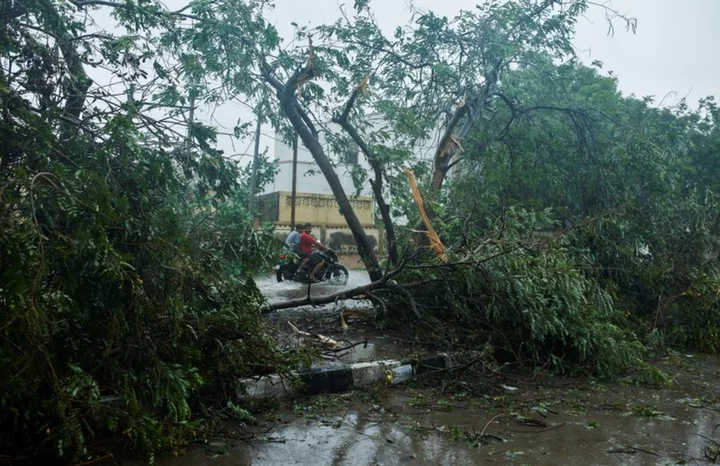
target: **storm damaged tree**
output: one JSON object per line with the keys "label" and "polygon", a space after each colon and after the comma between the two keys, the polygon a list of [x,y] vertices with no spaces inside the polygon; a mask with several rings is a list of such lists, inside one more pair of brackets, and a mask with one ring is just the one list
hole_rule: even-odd
{"label": "storm damaged tree", "polygon": [[[374,20],[367,2],[356,2],[357,14],[352,18],[345,16],[334,25],[319,28],[323,38],[332,43],[337,63],[346,63],[344,79],[335,87],[342,89],[351,79],[358,83],[366,73],[371,79],[371,96],[364,101],[360,114],[381,114],[389,126],[367,136],[388,140],[387,132],[392,131],[392,138],[403,143],[412,152],[431,149],[433,155],[428,191],[431,200],[438,199],[449,170],[460,162],[463,150],[462,143],[477,126],[492,118],[498,107],[511,102],[503,94],[505,74],[519,66],[531,67],[546,60],[565,61],[575,56],[572,42],[576,20],[594,3],[585,1],[520,0],[506,2],[490,1],[478,6],[473,10],[460,12],[455,18],[440,17],[431,12],[415,12],[412,26],[398,27],[392,37],[386,37]],[[608,9],[609,14],[618,17],[633,31],[636,22]]]}
{"label": "storm damaged tree", "polygon": [[[196,19],[192,27],[180,28],[165,36],[166,43],[194,56],[193,67],[212,79],[220,80],[226,94],[245,101],[262,101],[271,110],[273,126],[282,134],[297,133],[325,176],[346,219],[373,280],[379,277],[378,261],[334,171],[333,149],[352,142],[364,155],[371,169],[368,175],[359,166],[351,169],[358,185],[369,182],[389,240],[391,261],[395,262],[397,254],[393,215],[415,215],[409,206],[403,211],[401,198],[409,198],[403,168],[410,165],[427,185],[427,211],[432,217],[433,203],[441,200],[441,194],[448,172],[462,161],[463,143],[475,128],[494,117],[498,107],[513,102],[503,94],[505,73],[519,66],[531,66],[540,59],[567,60],[574,56],[572,41],[576,20],[595,3],[584,0],[516,0],[486,2],[472,10],[462,11],[454,18],[440,17],[431,12],[414,11],[411,24],[398,26],[393,35],[387,37],[375,21],[368,1],[356,1],[352,15],[341,9],[342,17],[336,23],[313,28],[297,27],[293,38],[285,45],[272,25],[264,17],[264,9],[272,6],[270,2],[191,2],[187,11]],[[421,158],[426,153],[432,154],[430,167]],[[635,21],[623,18],[629,28],[635,28]],[[329,122],[335,122],[341,129],[330,127]]]}

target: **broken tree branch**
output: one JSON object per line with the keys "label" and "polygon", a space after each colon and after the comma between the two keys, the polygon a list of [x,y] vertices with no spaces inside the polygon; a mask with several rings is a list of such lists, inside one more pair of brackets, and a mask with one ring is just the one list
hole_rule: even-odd
{"label": "broken tree branch", "polygon": [[[462,151],[461,141],[465,139],[473,128],[475,124],[482,116],[487,100],[498,81],[498,73],[503,64],[501,60],[487,72],[484,83],[480,89],[460,101],[441,138],[436,151],[433,162],[433,170],[429,194],[431,200],[437,200],[446,176],[449,170],[448,166],[458,151]],[[457,132],[458,125],[464,118],[464,123]],[[434,214],[430,208],[430,219]]]}
{"label": "broken tree branch", "polygon": [[461,101],[458,105],[450,121],[449,121],[444,133],[439,142],[435,155],[436,159],[445,157],[448,152],[448,146],[452,140],[455,129],[461,120],[465,115],[468,109],[465,101]]}
{"label": "broken tree branch", "polygon": [[311,306],[327,304],[346,299],[351,299],[359,295],[368,295],[374,290],[387,288],[391,281],[392,277],[401,270],[398,268],[381,277],[381,278],[366,285],[359,286],[351,289],[325,296],[315,297],[308,296],[304,298],[263,305],[260,309],[262,313],[268,313],[273,311],[311,305]]}
{"label": "broken tree branch", "polygon": [[415,301],[411,293],[400,285],[392,282],[387,282],[387,288],[397,291],[406,296],[409,301],[414,314],[419,319],[417,320],[422,320],[423,317],[419,310]]}
{"label": "broken tree branch", "polygon": [[431,199],[436,199],[439,193],[447,171],[446,167],[455,153],[455,149],[454,145],[460,145],[454,135],[455,130],[462,119],[468,112],[468,103],[464,100],[459,102],[453,115],[448,123],[436,149],[433,165],[433,172],[430,191]]}

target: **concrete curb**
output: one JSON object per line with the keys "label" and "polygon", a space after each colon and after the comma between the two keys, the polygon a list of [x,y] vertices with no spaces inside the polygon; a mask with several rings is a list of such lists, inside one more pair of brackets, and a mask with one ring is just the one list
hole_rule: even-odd
{"label": "concrete curb", "polygon": [[384,360],[341,365],[315,369],[307,371],[295,372],[285,376],[274,374],[257,378],[241,379],[238,384],[237,395],[239,399],[259,400],[273,398],[280,398],[297,393],[303,394],[338,393],[349,391],[354,388],[365,386],[384,381],[393,384],[400,383],[415,375],[453,367],[453,362],[450,356],[446,354],[435,354],[426,356],[417,361]]}

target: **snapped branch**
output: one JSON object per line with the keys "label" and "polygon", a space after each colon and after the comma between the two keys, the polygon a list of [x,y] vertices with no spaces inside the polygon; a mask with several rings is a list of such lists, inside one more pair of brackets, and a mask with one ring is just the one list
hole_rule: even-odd
{"label": "snapped branch", "polygon": [[454,138],[454,131],[461,120],[467,112],[467,106],[465,101],[461,101],[458,105],[443,134],[437,147],[435,156],[436,160],[440,160],[445,159],[450,151],[449,148]]}
{"label": "snapped branch", "polygon": [[260,308],[262,313],[267,313],[278,310],[295,308],[303,306],[314,306],[333,303],[337,301],[355,298],[361,296],[374,296],[373,291],[390,287],[393,276],[400,272],[402,267],[399,267],[384,275],[379,279],[368,284],[325,296],[313,297],[308,294],[305,298],[295,299],[277,303],[266,304]]}

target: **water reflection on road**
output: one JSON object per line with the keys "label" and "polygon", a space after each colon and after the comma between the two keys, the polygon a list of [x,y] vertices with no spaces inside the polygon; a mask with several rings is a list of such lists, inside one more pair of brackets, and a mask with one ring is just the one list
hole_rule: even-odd
{"label": "water reflection on road", "polygon": [[159,466],[237,465],[278,466],[465,465],[493,464],[510,465],[635,465],[714,464],[709,458],[719,453],[720,400],[716,380],[720,365],[718,358],[692,358],[685,361],[661,361],[663,368],[679,382],[673,388],[658,390],[617,383],[603,387],[575,380],[548,378],[501,395],[459,397],[428,390],[391,390],[376,398],[360,395],[331,395],[297,400],[296,410],[281,409],[270,417],[279,423],[271,432],[250,443],[219,440],[228,446],[221,456],[210,458],[203,447],[191,448],[185,457],[159,459]]}
{"label": "water reflection on road", "polygon": [[[295,282],[277,282],[274,274],[257,277],[255,280],[260,290],[266,297],[269,303],[281,302],[290,299],[304,298],[308,294],[308,285]],[[311,296],[315,297],[328,295],[369,283],[369,278],[367,272],[351,270],[349,273],[349,279],[347,284],[342,286],[338,285],[333,285],[326,282],[314,284],[310,287]]]}

